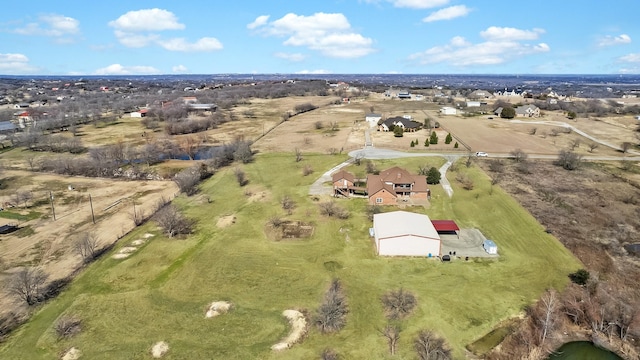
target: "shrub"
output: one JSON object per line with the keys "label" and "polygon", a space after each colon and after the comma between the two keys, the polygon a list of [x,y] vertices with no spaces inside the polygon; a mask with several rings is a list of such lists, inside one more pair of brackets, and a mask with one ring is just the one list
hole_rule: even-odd
{"label": "shrub", "polygon": [[456,148],[459,148],[459,146],[458,142],[455,142],[454,147],[454,148],[458,149]]}
{"label": "shrub", "polygon": [[559,154],[555,164],[567,170],[573,170],[578,169],[580,165],[582,160],[582,156],[571,151],[563,150]]}
{"label": "shrub", "polygon": [[575,272],[570,274],[569,273],[569,277],[572,282],[579,285],[586,285],[589,279],[590,275],[588,271],[584,269],[580,269]]}
{"label": "shrub", "polygon": [[448,133],[445,139],[445,144],[449,144],[451,143],[453,139],[450,133]]}
{"label": "shrub", "polygon": [[246,174],[245,173],[242,169],[238,168],[237,168],[234,170],[234,174],[239,185],[242,187],[248,184],[249,180],[246,178]]}
{"label": "shrub", "polygon": [[78,317],[71,315],[64,315],[55,322],[54,328],[59,339],[71,337],[79,333],[82,329],[82,321]]}
{"label": "shrub", "polygon": [[313,170],[311,166],[309,165],[305,165],[302,172],[303,174],[303,176],[307,176],[313,173]]}
{"label": "shrub", "polygon": [[331,201],[329,202],[325,202],[319,204],[321,214],[330,217],[335,217],[339,219],[347,219],[350,215],[346,209],[339,207],[335,202]]}

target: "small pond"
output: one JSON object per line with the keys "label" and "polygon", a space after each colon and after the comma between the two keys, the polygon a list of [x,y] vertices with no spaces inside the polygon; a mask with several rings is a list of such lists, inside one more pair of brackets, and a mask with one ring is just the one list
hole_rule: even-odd
{"label": "small pond", "polygon": [[587,341],[576,341],[574,342],[570,342],[565,344],[558,349],[555,354],[551,355],[547,360],[625,360],[614,353],[596,346],[592,343]]}
{"label": "small pond", "polygon": [[631,254],[633,255],[640,256],[640,244],[629,244],[624,246],[627,251]]}

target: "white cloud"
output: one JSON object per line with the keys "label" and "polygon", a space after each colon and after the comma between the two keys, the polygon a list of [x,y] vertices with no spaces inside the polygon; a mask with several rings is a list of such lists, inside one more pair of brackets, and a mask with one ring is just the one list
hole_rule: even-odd
{"label": "white cloud", "polygon": [[93,73],[96,75],[123,75],[146,74],[158,74],[159,72],[156,68],[149,66],[123,66],[120,64],[113,64],[106,67],[98,69]]}
{"label": "white cloud", "polygon": [[14,30],[15,33],[23,35],[46,36],[56,38],[56,41],[63,42],[72,42],[72,36],[79,34],[79,21],[73,18],[57,14],[45,14],[38,17],[39,22],[32,22],[25,25]]}
{"label": "white cloud", "polygon": [[447,7],[434,12],[429,15],[422,20],[424,22],[430,22],[444,20],[449,20],[460,17],[465,16],[472,10],[464,5],[457,5],[455,6]]}
{"label": "white cloud", "polygon": [[268,20],[271,17],[268,15],[263,15],[258,17],[253,21],[253,22],[247,25],[247,28],[250,29],[254,29],[256,28],[264,25],[267,24]]}
{"label": "white cloud", "polygon": [[170,51],[191,52],[199,52],[219,50],[223,48],[221,42],[213,37],[203,37],[192,43],[185,39],[180,37],[164,39],[160,36],[158,32],[168,30],[182,30],[187,27],[178,21],[177,17],[172,12],[162,9],[155,8],[135,11],[130,11],[122,15],[117,19],[108,23],[114,30],[114,34],[120,43],[126,47],[137,48],[145,47],[151,45],[156,45]]}
{"label": "white cloud", "polygon": [[431,8],[443,6],[448,4],[450,0],[387,0],[390,2],[396,7],[406,8],[421,9]]}
{"label": "white cloud", "polygon": [[515,28],[505,27],[501,27],[491,26],[485,30],[480,33],[482,37],[490,41],[506,41],[529,40],[534,40],[538,38],[541,33],[542,35],[545,31],[543,29],[523,30]]}
{"label": "white cloud", "polygon": [[134,11],[130,11],[122,15],[117,19],[108,23],[108,25],[116,29],[127,32],[150,31],[175,30],[181,30],[185,28],[185,25],[178,22],[177,17],[171,12],[163,9],[153,8]]}
{"label": "white cloud", "polygon": [[115,30],[114,33],[117,38],[122,45],[133,48],[139,48],[147,46],[152,43],[160,39],[159,35],[155,34],[140,34],[124,32],[119,30]]}
{"label": "white cloud", "polygon": [[5,74],[23,74],[32,73],[36,71],[37,69],[29,64],[29,60],[27,56],[17,53],[5,53],[7,54],[0,53],[0,73]]}
{"label": "white cloud", "polygon": [[181,38],[176,38],[165,40],[158,40],[157,44],[169,51],[194,52],[211,51],[217,50],[221,50],[223,47],[221,43],[216,38],[206,37],[198,40],[194,43],[188,43],[185,39]]}
{"label": "white cloud", "polygon": [[332,72],[328,70],[321,69],[318,69],[314,70],[302,70],[295,73],[297,74],[331,74]]}
{"label": "white cloud", "polygon": [[324,13],[319,13],[309,16],[298,15],[290,13],[279,19],[263,25],[260,29],[259,33],[269,36],[287,37],[283,44],[287,46],[296,46],[305,47],[319,52],[328,57],[343,58],[351,58],[362,57],[375,51],[372,47],[373,40],[353,31],[349,22],[343,14],[339,13],[328,14]]}
{"label": "white cloud", "polygon": [[631,43],[631,38],[628,34],[622,34],[618,36],[612,36],[608,35],[600,38],[598,41],[597,45],[601,47],[608,46],[612,46],[622,44],[626,44]]}
{"label": "white cloud", "polygon": [[622,62],[633,63],[640,63],[640,53],[633,53],[626,55],[619,58],[617,59]]}
{"label": "white cloud", "polygon": [[461,37],[455,37],[447,44],[430,48],[423,52],[410,55],[409,60],[422,65],[440,63],[444,62],[459,67],[464,67],[476,65],[492,65],[501,64],[514,59],[526,56],[550,51],[550,47],[545,43],[531,44],[520,41],[535,38],[542,30],[529,31],[510,28],[499,28],[491,27],[480,34],[489,40],[481,43],[474,44]]}
{"label": "white cloud", "polygon": [[298,62],[303,60],[307,57],[303,54],[297,53],[288,53],[278,52],[273,55],[279,58],[294,62]]}
{"label": "white cloud", "polygon": [[186,66],[182,65],[177,65],[172,67],[172,72],[174,73],[183,74],[188,72],[188,68]]}

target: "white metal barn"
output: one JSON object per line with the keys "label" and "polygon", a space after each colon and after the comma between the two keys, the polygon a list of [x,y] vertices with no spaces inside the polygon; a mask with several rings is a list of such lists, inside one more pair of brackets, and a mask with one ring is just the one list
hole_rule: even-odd
{"label": "white metal barn", "polygon": [[416,256],[433,257],[440,256],[441,252],[441,241],[439,236],[428,216],[404,211],[395,211],[393,212],[374,214],[373,225],[373,234],[375,241],[378,255],[389,256]]}

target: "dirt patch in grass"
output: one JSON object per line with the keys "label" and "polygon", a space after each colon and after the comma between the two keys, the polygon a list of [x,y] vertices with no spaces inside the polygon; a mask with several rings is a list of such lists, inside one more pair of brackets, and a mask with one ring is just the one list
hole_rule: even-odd
{"label": "dirt patch in grass", "polygon": [[271,349],[277,351],[283,350],[287,349],[291,347],[296,343],[300,342],[302,338],[303,338],[307,331],[307,320],[303,313],[299,311],[290,309],[284,311],[283,314],[288,320],[291,326],[291,331],[288,336],[283,339],[278,343],[272,346]]}
{"label": "dirt patch in grass", "polygon": [[73,347],[64,353],[64,355],[60,358],[63,360],[78,360],[81,356],[81,351],[77,348]]}
{"label": "dirt patch in grass", "polygon": [[216,225],[220,228],[225,228],[229,226],[230,226],[236,222],[236,216],[234,215],[228,215],[219,218]]}
{"label": "dirt patch in grass", "polygon": [[223,314],[227,313],[232,307],[232,303],[225,301],[217,301],[213,302],[209,305],[205,314],[205,318],[209,318],[216,317]]}
{"label": "dirt patch in grass", "polygon": [[262,202],[268,200],[269,198],[270,193],[267,191],[258,191],[256,192],[250,192],[248,199],[249,202]]}
{"label": "dirt patch in grass", "polygon": [[163,341],[159,342],[155,343],[151,349],[151,355],[155,358],[160,358],[164,356],[169,350],[169,344]]}

